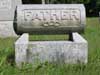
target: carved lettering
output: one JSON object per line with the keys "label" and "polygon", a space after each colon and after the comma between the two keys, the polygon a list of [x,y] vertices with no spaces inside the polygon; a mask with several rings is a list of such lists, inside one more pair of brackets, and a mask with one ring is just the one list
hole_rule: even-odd
{"label": "carved lettering", "polygon": [[40,10],[38,9],[36,10],[32,9],[34,10],[30,9],[32,10],[27,9],[29,10],[24,10],[24,20],[27,21],[33,21],[37,20],[42,23],[44,23],[41,25],[46,27],[49,26],[60,26],[63,21],[64,21],[64,24],[67,24],[67,22],[72,21],[73,22],[74,21],[77,25],[80,21],[80,12],[81,14],[80,10],[76,9],[64,9],[62,10],[60,9],[61,10],[55,9],[50,10],[52,9],[48,10],[50,9],[45,10],[41,9]]}
{"label": "carved lettering", "polygon": [[71,13],[71,20],[80,20],[80,16],[77,16],[81,13],[80,12],[79,10],[72,10]]}
{"label": "carved lettering", "polygon": [[40,13],[43,17],[43,20],[46,21],[47,20],[47,16],[49,20],[50,18],[50,11],[47,10],[43,11],[41,9]]}
{"label": "carved lettering", "polygon": [[54,20],[54,21],[56,20],[60,20],[60,14],[59,16],[60,12],[60,11],[55,10],[51,10],[50,13],[50,20]]}
{"label": "carved lettering", "polygon": [[32,12],[30,11],[24,11],[25,15],[24,13],[24,17],[25,21],[29,21],[32,20]]}
{"label": "carved lettering", "polygon": [[47,22],[43,24],[44,27],[53,26],[57,27],[61,25],[61,24],[58,23],[60,22],[51,22],[49,23]]}
{"label": "carved lettering", "polygon": [[7,9],[11,9],[11,0],[0,0],[0,9],[5,9],[3,10]]}
{"label": "carved lettering", "polygon": [[70,20],[70,11],[62,10],[61,15],[61,20]]}

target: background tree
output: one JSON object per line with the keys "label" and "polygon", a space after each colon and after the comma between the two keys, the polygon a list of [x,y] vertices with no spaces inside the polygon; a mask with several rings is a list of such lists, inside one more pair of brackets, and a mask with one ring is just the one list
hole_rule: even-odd
{"label": "background tree", "polygon": [[83,4],[82,3],[85,5],[86,9],[87,16],[98,16],[98,14],[100,10],[100,0],[22,0],[23,2],[23,4],[40,4],[44,3],[49,4],[81,4],[79,3]]}

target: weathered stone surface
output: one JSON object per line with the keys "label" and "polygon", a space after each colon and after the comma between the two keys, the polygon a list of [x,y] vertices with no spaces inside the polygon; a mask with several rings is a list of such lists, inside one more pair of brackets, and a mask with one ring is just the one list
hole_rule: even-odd
{"label": "weathered stone surface", "polygon": [[19,67],[23,64],[21,63],[26,63],[27,61],[26,62],[27,58],[26,60],[27,56],[27,52],[28,46],[29,38],[28,34],[24,34],[16,41],[15,46],[15,54],[16,58],[15,59],[17,66],[19,66]]}
{"label": "weathered stone surface", "polygon": [[17,34],[15,34],[13,26],[13,21],[0,21],[0,38],[13,37],[17,37]]}
{"label": "weathered stone surface", "polygon": [[56,4],[58,5],[50,4],[43,5],[37,4],[39,5],[19,5],[17,9],[17,15],[16,13],[17,20],[16,18],[17,22],[17,27],[15,24],[15,29],[17,33],[27,33],[36,34],[36,33],[40,34],[44,33],[44,34],[48,33],[46,34],[52,33],[52,34],[56,33],[60,33],[63,34],[61,33],[78,32],[82,32],[84,29],[86,23],[85,19],[86,21],[85,9],[83,5],[81,4]]}
{"label": "weathered stone surface", "polygon": [[0,20],[3,21],[13,21],[14,19],[14,15],[16,6],[21,4],[21,0],[0,0]]}
{"label": "weathered stone surface", "polygon": [[15,11],[16,6],[21,4],[21,0],[0,0],[0,38],[14,37],[18,36],[17,35],[16,33],[15,35],[14,26],[13,28],[13,23],[14,19]]}
{"label": "weathered stone surface", "polygon": [[20,68],[21,64],[21,63],[26,62],[34,64],[36,62],[48,62],[46,61],[50,62],[63,63],[61,64],[66,63],[74,64],[79,63],[87,63],[88,61],[87,62],[88,58],[88,45],[87,41],[83,38],[77,33],[73,33],[73,40],[75,41],[30,41],[29,43],[28,38],[28,34],[25,34],[20,37],[22,38],[19,38],[19,39],[15,44],[16,63]]}

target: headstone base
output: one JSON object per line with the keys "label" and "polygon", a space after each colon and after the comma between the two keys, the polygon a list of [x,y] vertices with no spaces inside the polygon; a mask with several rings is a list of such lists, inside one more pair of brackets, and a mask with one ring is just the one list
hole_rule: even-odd
{"label": "headstone base", "polygon": [[15,43],[15,57],[16,65],[19,67],[23,66],[22,65],[22,63],[29,63],[33,64],[37,62],[43,63],[46,62],[54,62],[64,64],[62,63],[67,63],[71,64],[69,63],[73,64],[82,63],[86,64],[88,61],[87,62],[88,58],[88,45],[87,41],[83,38],[77,33],[73,33],[72,35],[73,37],[73,41],[30,41],[29,43],[29,35],[26,33],[22,35]]}

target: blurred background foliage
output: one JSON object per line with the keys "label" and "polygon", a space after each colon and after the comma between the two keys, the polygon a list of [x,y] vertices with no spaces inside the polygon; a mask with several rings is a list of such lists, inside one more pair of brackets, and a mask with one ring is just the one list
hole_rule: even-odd
{"label": "blurred background foliage", "polygon": [[87,17],[94,17],[99,16],[100,6],[100,0],[26,0],[22,0],[23,4],[40,4],[44,1],[45,1],[46,4],[80,4],[80,3],[85,5],[86,9]]}

